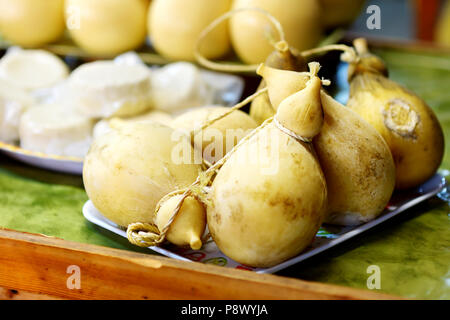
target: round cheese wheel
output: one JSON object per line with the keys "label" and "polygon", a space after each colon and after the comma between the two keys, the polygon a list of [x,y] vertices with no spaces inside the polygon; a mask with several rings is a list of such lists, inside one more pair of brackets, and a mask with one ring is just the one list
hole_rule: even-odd
{"label": "round cheese wheel", "polygon": [[29,90],[33,90],[50,87],[64,80],[69,75],[69,69],[65,63],[57,56],[49,52],[42,50],[28,50],[14,49],[8,51],[6,55],[0,60],[0,78],[5,80],[16,86]]}
{"label": "round cheese wheel", "polygon": [[93,125],[92,120],[87,117],[81,115],[73,110],[62,105],[56,105],[48,104],[35,106],[26,111],[21,118],[19,130],[20,136],[20,144],[23,149],[39,152],[51,155],[70,156],[82,158],[86,155],[92,141],[91,136]]}
{"label": "round cheese wheel", "polygon": [[150,93],[150,69],[143,65],[138,64],[134,65],[118,64],[111,61],[97,61],[82,65],[73,72],[69,79],[69,87],[73,94],[77,108],[84,114],[93,118],[106,118],[114,116],[133,116],[141,113],[147,110],[151,107]]}

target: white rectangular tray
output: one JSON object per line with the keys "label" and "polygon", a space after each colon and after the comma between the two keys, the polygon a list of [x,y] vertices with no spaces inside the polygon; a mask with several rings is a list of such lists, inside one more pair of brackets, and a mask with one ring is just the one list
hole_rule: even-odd
{"label": "white rectangular tray", "polygon": [[[221,253],[213,241],[207,242],[201,250],[196,251],[188,249],[183,249],[172,246],[149,247],[149,249],[171,258],[186,261],[196,261],[204,263],[209,263],[234,268],[252,270],[258,273],[274,273],[309,258],[356,236],[366,231],[420,203],[440,193],[446,187],[446,182],[443,176],[437,174],[417,189],[395,193],[385,210],[378,218],[374,220],[359,226],[345,227],[325,225],[319,230],[313,243],[310,247],[299,255],[282,263],[270,268],[251,268],[237,263]],[[87,220],[101,227],[126,238],[126,232],[115,224],[107,219],[96,209],[91,201],[87,201],[83,208],[83,214]]]}

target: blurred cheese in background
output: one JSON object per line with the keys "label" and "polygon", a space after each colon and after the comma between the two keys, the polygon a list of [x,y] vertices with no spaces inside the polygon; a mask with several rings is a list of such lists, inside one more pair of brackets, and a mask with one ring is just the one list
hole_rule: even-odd
{"label": "blurred cheese in background", "polygon": [[152,84],[152,97],[154,107],[159,110],[171,113],[185,109],[209,104],[213,102],[214,98],[214,93],[212,89],[203,78],[199,69],[196,65],[186,62],[172,63],[154,71],[151,78]]}
{"label": "blurred cheese in background", "polygon": [[214,163],[221,159],[228,152],[242,139],[252,130],[258,126],[256,122],[247,114],[240,110],[235,111],[223,118],[212,124],[203,130],[199,131],[206,122],[221,116],[230,110],[228,107],[218,106],[207,106],[193,109],[179,115],[172,122],[172,127],[182,131],[189,135],[195,132],[195,136],[191,136],[192,143],[202,150],[203,157],[210,163]]}
{"label": "blurred cheese in background", "polygon": [[52,86],[65,79],[69,74],[69,69],[65,63],[57,56],[44,50],[23,50],[19,48],[11,48],[0,61],[0,78],[14,85],[27,90],[34,90]]}
{"label": "blurred cheese in background", "polygon": [[104,119],[98,122],[95,126],[93,132],[93,138],[95,139],[102,135],[106,134],[115,128],[119,128],[120,126],[125,125],[131,123],[143,123],[154,122],[162,124],[170,127],[173,119],[171,115],[167,113],[159,111],[151,111],[149,112],[138,116],[126,118],[118,118]]}
{"label": "blurred cheese in background", "polygon": [[149,0],[66,0],[65,10],[66,12],[67,26],[71,36],[78,45],[89,53],[97,55],[103,55],[112,56],[127,51],[139,48],[144,42],[146,37],[147,11]]}
{"label": "blurred cheese in background", "polygon": [[119,64],[112,61],[95,61],[97,62],[86,63],[73,71],[68,81],[69,88],[73,96],[73,102],[81,113],[92,118],[106,118],[114,116],[131,116],[142,113],[152,107],[150,98],[151,82],[150,78],[151,74],[150,70],[147,66],[139,64],[130,65],[128,64]]}
{"label": "blurred cheese in background", "polygon": [[26,111],[21,118],[19,128],[21,148],[32,151],[53,155],[80,157],[84,157],[88,150],[92,141],[91,135],[93,127],[93,123],[91,119],[81,115],[74,110],[63,105],[55,105],[49,104],[35,106]]}
{"label": "blurred cheese in background", "polygon": [[351,24],[358,16],[361,13],[365,0],[320,0],[322,5],[323,11],[323,23],[326,28],[330,28],[344,26]]}
{"label": "blurred cheese in background", "polygon": [[[149,13],[148,28],[152,43],[156,51],[167,58],[174,60],[194,61],[194,47],[201,32],[215,19],[229,10],[231,5],[231,0],[196,0],[192,1],[182,0],[153,0],[150,7]],[[226,54],[230,48],[230,43],[228,29],[228,23],[223,23],[216,28],[204,39],[201,51],[204,56],[211,59],[218,58]]]}
{"label": "blurred cheese in background", "polygon": [[8,143],[16,142],[19,138],[19,126],[20,118],[26,109],[33,104],[33,100],[29,94],[26,91],[0,79],[0,141]]}
{"label": "blurred cheese in background", "polygon": [[450,47],[450,1],[448,0],[447,0],[444,5],[439,18],[436,28],[435,34],[435,38],[436,42],[442,45]]}
{"label": "blurred cheese in background", "polygon": [[[280,22],[284,30],[287,42],[293,47],[299,51],[311,48],[318,44],[322,36],[322,9],[318,0],[234,0],[233,9],[250,8],[260,8],[266,10]],[[257,12],[246,11],[238,13],[230,19],[230,30],[233,47],[240,59],[249,64],[263,63],[274,48],[269,41],[279,41],[279,36],[276,31],[275,28],[265,15]]]}
{"label": "blurred cheese in background", "polygon": [[64,16],[64,0],[0,0],[0,32],[4,38],[10,41],[14,44],[26,47],[37,47],[57,40],[63,35],[65,27]]}

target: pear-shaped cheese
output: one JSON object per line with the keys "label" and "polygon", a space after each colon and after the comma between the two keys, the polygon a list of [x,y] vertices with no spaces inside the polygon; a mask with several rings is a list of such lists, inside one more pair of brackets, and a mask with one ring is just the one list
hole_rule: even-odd
{"label": "pear-shaped cheese", "polygon": [[269,267],[282,262],[298,254],[311,243],[323,220],[327,201],[326,183],[320,166],[309,146],[302,143],[282,132],[274,124],[268,124],[237,149],[225,163],[212,184],[210,196],[211,204],[207,209],[207,220],[210,233],[221,251],[234,260],[253,267]]}
{"label": "pear-shaped cheese", "polygon": [[[167,240],[173,244],[180,246],[189,246],[194,250],[198,250],[202,247],[202,243],[201,239],[206,227],[206,211],[202,204],[195,198],[190,196],[185,199],[184,200],[180,210],[170,226],[167,236]],[[156,214],[155,222],[159,230],[162,231],[169,221],[182,197],[181,195],[171,197],[163,203]]]}

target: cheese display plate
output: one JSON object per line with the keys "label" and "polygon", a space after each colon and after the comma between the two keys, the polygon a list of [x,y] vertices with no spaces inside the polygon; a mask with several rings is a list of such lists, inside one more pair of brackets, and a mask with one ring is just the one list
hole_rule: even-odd
{"label": "cheese display plate", "polygon": [[77,175],[81,175],[83,166],[83,159],[74,157],[67,157],[54,155],[50,155],[38,152],[35,152],[23,149],[17,146],[0,142],[0,150],[7,155],[12,158],[33,166],[53,171]]}
{"label": "cheese display plate", "polygon": [[[446,180],[442,175],[437,174],[428,181],[415,189],[395,193],[385,210],[377,219],[361,225],[344,227],[327,225],[323,225],[317,234],[311,246],[299,255],[289,260],[275,266],[268,268],[252,268],[240,264],[232,260],[220,252],[220,251],[212,240],[208,241],[201,250],[194,251],[194,250],[180,248],[170,245],[148,248],[158,253],[174,259],[186,261],[195,261],[209,264],[213,264],[233,268],[250,270],[259,273],[274,273],[314,256],[350,239],[400,214],[424,201],[437,195],[446,190]],[[107,219],[94,207],[93,203],[89,200],[85,204],[83,208],[83,214],[86,219],[94,224],[126,238],[126,231]]]}

